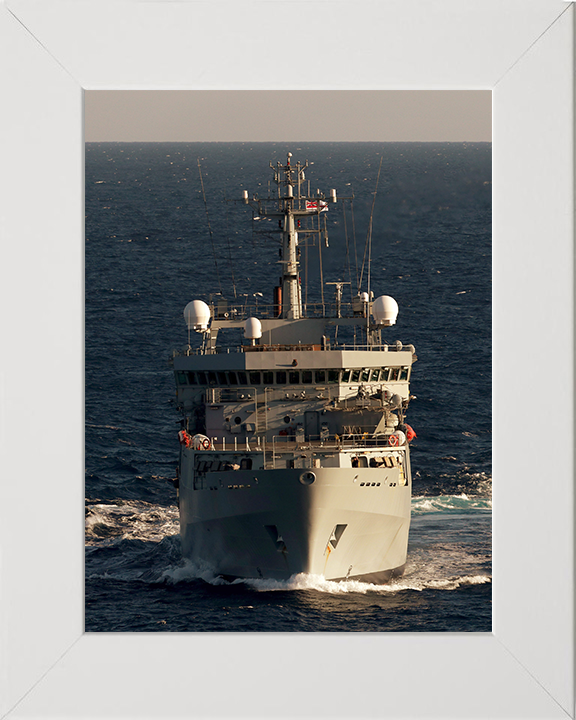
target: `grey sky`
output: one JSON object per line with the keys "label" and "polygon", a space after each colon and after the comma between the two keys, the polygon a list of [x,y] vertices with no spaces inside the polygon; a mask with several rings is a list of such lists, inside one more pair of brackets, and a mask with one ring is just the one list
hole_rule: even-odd
{"label": "grey sky", "polygon": [[474,90],[452,91],[433,90],[417,91],[179,91],[86,91],[85,96],[85,141],[310,141],[491,141],[491,92]]}

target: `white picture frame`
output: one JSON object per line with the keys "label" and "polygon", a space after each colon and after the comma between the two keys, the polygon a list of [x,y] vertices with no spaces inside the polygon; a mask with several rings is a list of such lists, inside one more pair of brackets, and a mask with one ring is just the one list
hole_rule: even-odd
{"label": "white picture frame", "polygon": [[[573,393],[574,157],[574,6],[561,0],[285,0],[150,0],[4,0],[0,8],[2,162],[0,208],[3,348],[0,358],[0,440],[2,503],[0,574],[1,718],[247,717],[574,718]],[[83,634],[83,91],[97,89],[489,89],[493,91],[494,513],[493,633],[489,634],[288,633],[282,634]],[[269,59],[271,53],[293,34],[307,54],[305,72],[289,72]]]}

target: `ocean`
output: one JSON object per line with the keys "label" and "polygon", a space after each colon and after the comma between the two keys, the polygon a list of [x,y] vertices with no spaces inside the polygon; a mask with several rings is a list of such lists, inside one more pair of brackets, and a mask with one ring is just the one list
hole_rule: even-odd
{"label": "ocean", "polygon": [[[491,144],[476,143],[87,143],[85,157],[85,449],[86,479],[85,632],[491,632]],[[252,231],[249,211],[238,201],[244,189],[266,196],[271,173],[268,163],[284,162],[287,152],[311,165],[306,172],[314,190],[336,188],[339,198],[354,197],[329,208],[329,247],[322,250],[323,281],[350,280],[355,295],[359,280],[377,294],[393,295],[401,309],[388,338],[414,344],[418,358],[412,372],[410,405],[407,420],[418,435],[411,445],[413,480],[412,520],[405,576],[383,587],[354,581],[335,583],[318,576],[296,576],[287,581],[240,580],[230,583],[181,558],[175,478],[178,453],[179,416],[174,407],[175,389],[169,356],[188,341],[183,309],[189,301],[218,291],[230,298],[261,292],[267,300],[277,279],[277,247],[270,238]],[[320,297],[320,283],[311,279],[305,283],[310,303]],[[372,248],[368,264],[365,249],[372,211]],[[309,257],[310,278],[319,260]]]}

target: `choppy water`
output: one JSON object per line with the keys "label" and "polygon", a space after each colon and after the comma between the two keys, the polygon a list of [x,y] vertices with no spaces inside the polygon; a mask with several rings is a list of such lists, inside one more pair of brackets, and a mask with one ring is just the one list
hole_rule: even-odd
{"label": "choppy water", "polygon": [[[86,168],[86,631],[489,631],[491,627],[491,149],[489,144],[219,144],[87,144]],[[329,209],[330,248],[323,255],[324,280],[356,279],[360,272],[380,157],[383,165],[374,210],[371,288],[395,296],[401,308],[393,338],[415,345],[419,360],[413,368],[409,421],[419,436],[411,445],[414,480],[413,514],[407,571],[399,581],[382,587],[359,582],[332,583],[320,577],[297,576],[286,582],[258,580],[226,583],[206,567],[196,567],[180,558],[176,497],[172,482],[176,470],[178,417],[171,403],[175,393],[167,356],[188,339],[181,311],[188,301],[221,289],[228,297],[261,291],[267,299],[276,280],[277,247],[252,234],[245,208],[222,200],[240,196],[244,188],[266,194],[269,162],[283,161],[287,150],[314,163],[306,174],[318,188],[354,196],[354,212]],[[196,159],[200,157],[208,205],[207,220]],[[318,285],[309,285],[310,301],[319,293]],[[353,259],[348,272],[344,258]]]}

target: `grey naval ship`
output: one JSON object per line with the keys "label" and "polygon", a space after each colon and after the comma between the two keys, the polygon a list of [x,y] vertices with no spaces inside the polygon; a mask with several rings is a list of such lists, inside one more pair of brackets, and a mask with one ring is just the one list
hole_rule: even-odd
{"label": "grey naval ship", "polygon": [[264,199],[245,191],[238,201],[252,208],[253,222],[267,222],[269,235],[278,244],[280,277],[267,306],[255,294],[254,304],[229,302],[220,294],[190,301],[183,310],[188,329],[188,344],[172,354],[181,418],[179,467],[177,479],[183,556],[226,578],[266,578],[284,580],[298,573],[310,573],[331,580],[355,579],[379,584],[401,575],[406,565],[412,486],[409,443],[416,434],[406,422],[411,368],[416,358],[414,346],[385,341],[386,328],[395,324],[399,307],[392,297],[362,291],[343,303],[343,281],[330,283],[331,302],[306,303],[299,278],[302,247],[327,243],[326,214],[337,200],[336,191],[310,193],[306,162],[292,162],[289,152],[285,163],[270,164],[276,188]]}

